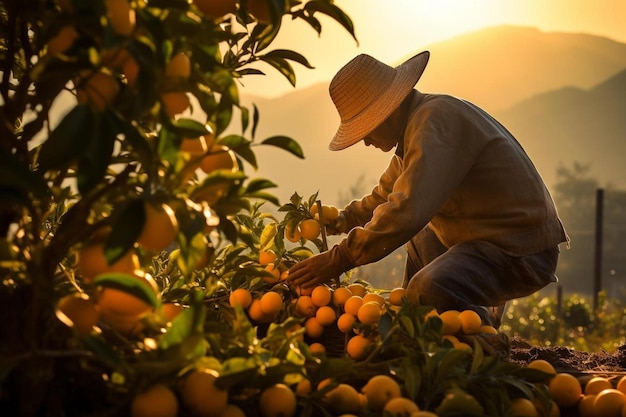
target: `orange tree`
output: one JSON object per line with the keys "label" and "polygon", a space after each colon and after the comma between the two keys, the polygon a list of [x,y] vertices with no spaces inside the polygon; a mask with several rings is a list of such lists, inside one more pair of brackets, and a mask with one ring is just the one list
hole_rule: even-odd
{"label": "orange tree", "polygon": [[[220,2],[201,0],[26,0],[0,2],[0,97],[0,261],[1,287],[0,404],[11,415],[38,415],[45,410],[51,415],[83,415],[109,408],[115,416],[124,393],[132,391],[133,374],[127,366],[133,351],[151,352],[152,342],[129,343],[139,317],[150,307],[165,315],[159,297],[164,284],[151,277],[155,258],[166,246],[177,246],[191,304],[202,307],[205,294],[195,295],[189,267],[215,262],[214,241],[207,237],[210,230],[222,239],[237,243],[243,229],[233,216],[251,208],[251,199],[279,202],[267,189],[275,185],[267,179],[250,179],[243,168],[257,165],[253,146],[274,146],[302,158],[302,151],[295,140],[280,135],[257,141],[254,134],[259,118],[257,111],[239,105],[238,81],[243,77],[264,75],[257,64],[268,64],[296,85],[292,62],[311,68],[307,58],[295,51],[271,48],[285,16],[304,22],[319,33],[323,27],[318,17],[326,14],[354,36],[351,19],[330,0],[233,0]],[[144,362],[143,375],[175,375],[202,346],[193,330],[202,327],[203,307],[182,315],[187,332],[171,332],[159,342],[159,351],[171,358]],[[89,316],[108,315],[110,328],[77,335],[80,320],[90,329]],[[236,115],[240,115],[241,134],[224,134]],[[57,316],[75,325],[71,329],[62,325]]]}
{"label": "orange tree", "polygon": [[[245,410],[246,415],[381,415],[382,400],[363,404],[357,389],[365,387],[369,376],[383,374],[401,383],[400,405],[436,411],[439,416],[470,415],[508,415],[512,400],[521,397],[549,404],[544,384],[549,374],[521,368],[445,334],[444,320],[428,306],[391,305],[371,286],[349,285],[350,275],[321,292],[333,298],[340,286],[360,291],[367,316],[355,311],[350,326],[331,327],[348,308],[336,300],[330,305],[311,292],[309,308],[300,308],[309,295],[283,283],[290,265],[326,247],[315,222],[327,216],[316,195],[304,198],[295,193],[283,206],[270,192],[271,180],[247,177],[245,167],[257,167],[254,146],[272,146],[302,157],[297,141],[280,135],[256,141],[257,111],[239,104],[238,83],[241,77],[264,75],[256,64],[267,63],[295,84],[292,62],[311,67],[305,57],[294,51],[270,48],[285,18],[299,19],[321,33],[320,14],[330,17],[354,36],[351,19],[329,0],[27,0],[0,3],[1,38],[0,129],[0,318],[0,415],[213,416]],[[283,220],[261,210],[266,202],[279,205]],[[236,114],[240,118],[241,134],[227,134]],[[320,356],[322,340],[329,356]]]}

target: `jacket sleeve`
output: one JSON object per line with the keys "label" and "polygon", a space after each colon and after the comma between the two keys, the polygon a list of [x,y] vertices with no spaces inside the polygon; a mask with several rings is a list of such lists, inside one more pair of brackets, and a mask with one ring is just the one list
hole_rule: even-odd
{"label": "jacket sleeve", "polygon": [[484,144],[474,142],[465,134],[461,115],[456,117],[453,110],[451,115],[438,105],[430,105],[420,109],[412,114],[404,134],[404,154],[403,158],[394,155],[389,166],[381,178],[379,184],[370,195],[348,206],[346,210],[355,212],[362,225],[352,229],[341,243],[343,256],[349,257],[348,261],[355,266],[366,264],[380,260],[408,241],[427,225],[431,219],[463,180]]}

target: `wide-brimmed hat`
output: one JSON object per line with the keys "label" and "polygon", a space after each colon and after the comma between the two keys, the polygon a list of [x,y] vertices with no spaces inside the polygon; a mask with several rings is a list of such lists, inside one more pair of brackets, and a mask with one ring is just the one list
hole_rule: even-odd
{"label": "wide-brimmed hat", "polygon": [[387,65],[366,54],[361,54],[355,57],[337,72],[330,84],[329,91],[340,117],[341,123],[329,146],[329,150],[339,150],[347,148],[363,139],[389,117],[414,87],[420,78],[427,64],[430,55],[427,50],[414,56],[395,68]]}

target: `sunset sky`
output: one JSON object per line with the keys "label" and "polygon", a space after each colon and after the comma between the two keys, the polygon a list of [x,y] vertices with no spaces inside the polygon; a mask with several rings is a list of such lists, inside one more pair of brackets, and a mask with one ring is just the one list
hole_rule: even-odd
{"label": "sunset sky", "polygon": [[[281,34],[272,48],[286,48],[302,53],[316,69],[311,70],[294,63],[297,79],[296,88],[303,88],[321,81],[328,81],[339,68],[357,54],[368,53],[390,64],[397,63],[415,52],[432,44],[458,35],[485,27],[505,24],[536,27],[545,31],[580,32],[607,37],[616,41],[626,43],[626,0],[390,0],[336,0],[336,4],[352,18],[359,43],[358,45],[342,27],[330,19],[322,18],[323,29],[320,36],[304,22],[286,20]],[[241,93],[271,97],[294,91],[294,87],[272,69],[267,69],[267,77],[247,77]]]}

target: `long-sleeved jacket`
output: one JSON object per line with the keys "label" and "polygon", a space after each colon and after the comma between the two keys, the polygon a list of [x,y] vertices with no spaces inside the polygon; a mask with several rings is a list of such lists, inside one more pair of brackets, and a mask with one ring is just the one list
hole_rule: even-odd
{"label": "long-sleeved jacket", "polygon": [[568,240],[552,199],[540,175],[519,143],[500,123],[478,107],[468,102],[448,95],[426,94],[414,90],[414,97],[404,132],[403,142],[399,144],[387,168],[370,194],[349,204],[344,210],[350,232],[340,244],[340,252],[345,262],[354,266],[362,265],[379,260],[410,240],[428,224],[446,247],[450,247],[458,243],[475,240],[489,241],[501,247],[505,252],[515,256],[533,254],[553,247]]}

